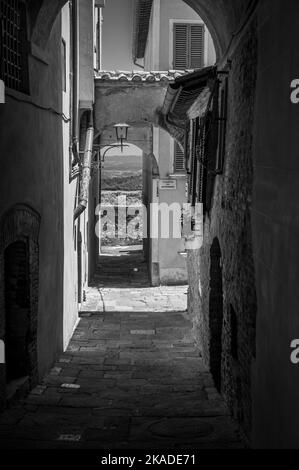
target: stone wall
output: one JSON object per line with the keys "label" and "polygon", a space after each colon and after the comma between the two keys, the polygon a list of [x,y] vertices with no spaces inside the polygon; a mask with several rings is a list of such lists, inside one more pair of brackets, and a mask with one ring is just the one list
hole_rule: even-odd
{"label": "stone wall", "polygon": [[[201,252],[190,252],[188,265],[190,282],[189,297],[189,306],[194,325],[194,333],[208,367],[214,367],[210,357],[219,351],[219,333],[222,337],[221,346],[222,353],[221,370],[221,380],[218,385],[233,414],[240,422],[246,435],[250,440],[251,428],[251,373],[252,361],[255,355],[255,336],[256,298],[251,233],[251,208],[253,177],[252,146],[252,133],[255,93],[257,49],[256,28],[252,26],[234,54],[229,75],[228,108],[228,117],[224,176],[216,177],[212,211],[206,217],[204,225],[204,240]],[[220,252],[219,267],[222,271],[222,286],[217,285],[211,254],[212,245],[219,242]],[[217,290],[221,286],[223,290],[223,306]],[[222,323],[222,333],[218,328]]]}

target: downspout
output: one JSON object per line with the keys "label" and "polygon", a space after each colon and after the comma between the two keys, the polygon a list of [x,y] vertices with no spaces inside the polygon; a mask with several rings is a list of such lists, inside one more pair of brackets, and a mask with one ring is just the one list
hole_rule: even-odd
{"label": "downspout", "polygon": [[86,210],[88,203],[89,191],[89,187],[91,176],[91,171],[93,148],[94,135],[93,116],[93,110],[89,110],[89,120],[87,129],[86,134],[86,140],[83,160],[82,173],[81,179],[79,200],[78,204],[74,212],[74,221]]}
{"label": "downspout", "polygon": [[72,0],[72,17],[73,39],[73,54],[72,58],[73,62],[73,90],[72,131],[72,149],[75,163],[79,163],[79,13],[78,0]]}
{"label": "downspout", "polygon": [[138,58],[135,58],[133,61],[136,66],[144,70],[145,68],[145,67],[137,62],[138,60]]}

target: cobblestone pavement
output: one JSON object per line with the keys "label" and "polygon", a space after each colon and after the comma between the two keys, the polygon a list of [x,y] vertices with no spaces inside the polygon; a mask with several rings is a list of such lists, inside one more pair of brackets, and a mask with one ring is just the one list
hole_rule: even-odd
{"label": "cobblestone pavement", "polygon": [[[68,349],[55,364],[50,373],[30,394],[25,400],[6,411],[0,419],[0,448],[39,448],[108,449],[119,448],[130,449],[173,448],[184,449],[243,448],[236,425],[232,420],[224,403],[214,387],[210,374],[203,365],[199,354],[190,338],[191,325],[186,312],[177,312],[148,310],[151,304],[148,300],[147,309],[141,310],[139,304],[135,311],[87,312],[83,313]],[[158,296],[172,297],[173,292],[160,288]],[[114,299],[120,295],[121,287],[113,291]],[[183,305],[186,296],[182,290],[181,296]],[[147,297],[143,292],[142,298]]]}
{"label": "cobblestone pavement", "polygon": [[113,312],[117,311],[128,312],[138,311],[139,312],[155,312],[162,311],[166,312],[185,311],[187,308],[187,286],[167,286],[151,288],[149,282],[146,264],[143,257],[142,247],[117,247],[106,249],[105,254],[100,257],[100,262],[95,280],[91,287],[87,289],[87,300],[83,305],[83,310],[89,312]]}

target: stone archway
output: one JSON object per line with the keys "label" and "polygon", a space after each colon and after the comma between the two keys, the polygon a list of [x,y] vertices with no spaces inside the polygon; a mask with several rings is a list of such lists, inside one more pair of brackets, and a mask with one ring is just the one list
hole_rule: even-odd
{"label": "stone archway", "polygon": [[[5,353],[10,364],[1,365],[0,374],[0,397],[7,397],[7,388],[8,382],[26,377],[28,378],[26,388],[33,388],[38,380],[37,343],[38,299],[39,269],[39,247],[38,242],[40,223],[40,215],[27,205],[18,204],[6,212],[0,220],[0,338],[6,346]],[[2,407],[6,404],[1,402]]]}
{"label": "stone archway", "polygon": [[193,0],[182,0],[186,3],[198,13],[208,27],[213,39],[216,51],[216,55],[218,60],[224,55],[229,45],[233,35],[235,35],[240,26],[240,18],[250,12],[251,6],[257,3],[256,0]]}
{"label": "stone archway", "polygon": [[[153,280],[153,273],[154,255],[153,255],[155,240],[151,240],[151,215],[150,206],[154,201],[155,195],[153,191],[153,185],[154,181],[159,179],[160,175],[159,163],[157,157],[153,152],[153,125],[149,122],[143,123],[135,123],[129,128],[127,144],[131,144],[137,148],[143,153],[142,164],[142,203],[144,208],[143,215],[143,247],[144,257],[147,264],[148,271],[151,277],[151,282],[157,284],[157,279]],[[110,145],[116,145],[116,140],[115,129],[110,125],[98,135],[100,145],[103,153],[108,150]],[[114,120],[113,124],[117,123],[117,116],[112,114]],[[107,152],[106,159],[109,154]]]}
{"label": "stone archway", "polygon": [[39,2],[35,0],[31,0],[29,7],[32,24],[32,28],[31,41],[35,44],[43,49],[46,45],[50,35],[54,23],[57,17],[61,10],[68,0],[44,0]]}
{"label": "stone archway", "polygon": [[[257,3],[257,0],[226,0],[181,0],[186,3],[198,13],[207,25],[214,41],[217,57],[219,59],[223,56],[231,40],[233,34],[237,32],[239,26],[240,18],[250,12],[251,7]],[[32,25],[32,33],[31,40],[41,48],[45,47],[49,37],[56,18],[59,13],[68,0],[29,0],[29,6]],[[140,0],[147,3],[150,0]]]}
{"label": "stone archway", "polygon": [[133,127],[145,127],[153,125],[159,126],[159,113],[163,105],[169,83],[173,82],[175,78],[184,74],[183,70],[182,72],[120,72],[102,72],[97,75],[95,79],[95,126],[99,134],[110,128],[115,124],[120,122],[124,122]]}

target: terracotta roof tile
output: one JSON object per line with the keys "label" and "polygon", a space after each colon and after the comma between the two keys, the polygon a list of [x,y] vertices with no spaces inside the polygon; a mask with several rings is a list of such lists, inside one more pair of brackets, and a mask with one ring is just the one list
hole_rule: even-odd
{"label": "terracotta roof tile", "polygon": [[102,81],[137,82],[137,83],[144,82],[173,82],[176,78],[184,76],[189,71],[177,71],[174,70],[170,71],[153,71],[149,72],[141,71],[104,71],[96,72],[95,78]]}

